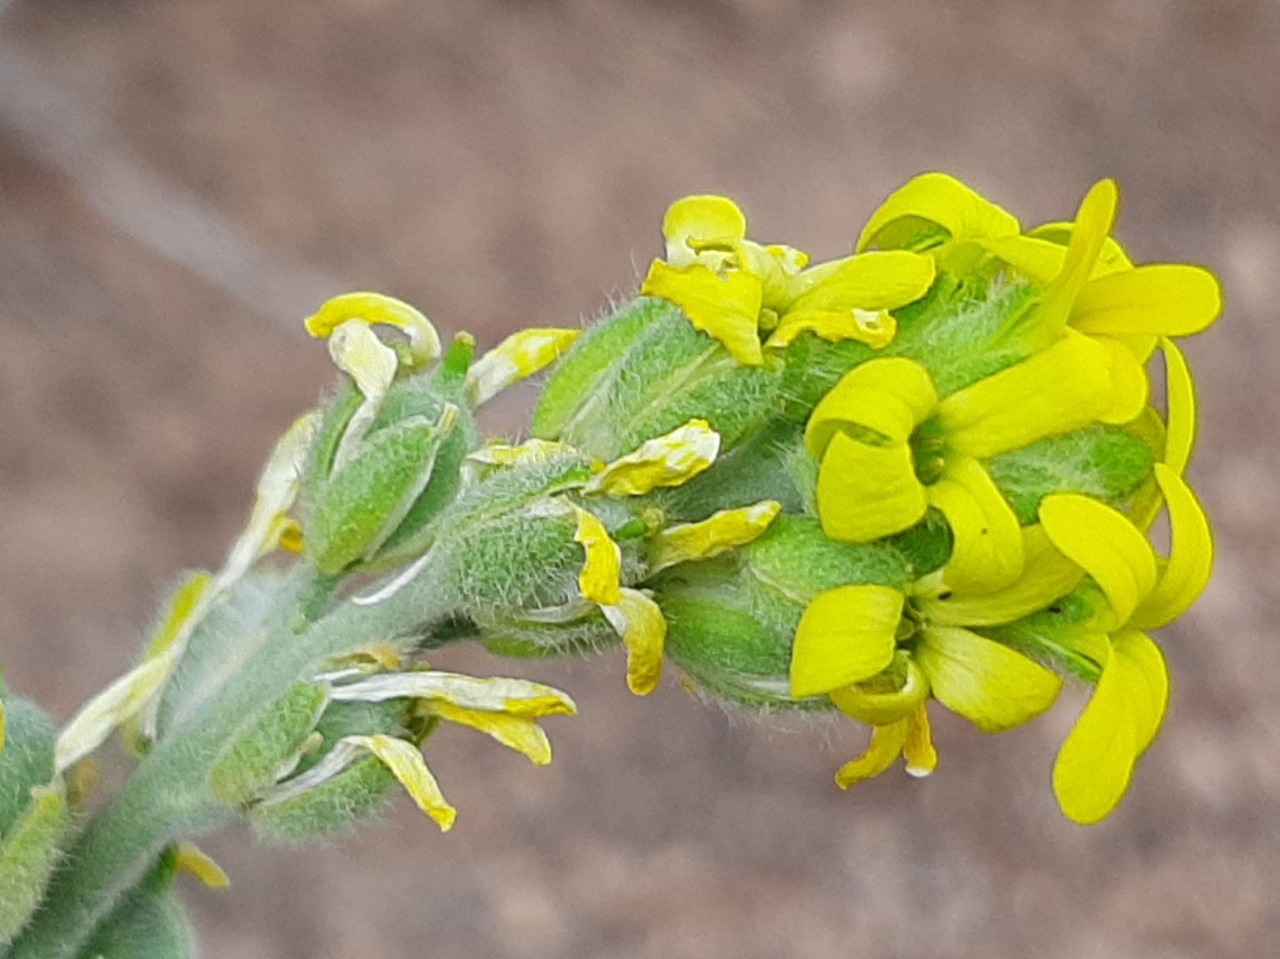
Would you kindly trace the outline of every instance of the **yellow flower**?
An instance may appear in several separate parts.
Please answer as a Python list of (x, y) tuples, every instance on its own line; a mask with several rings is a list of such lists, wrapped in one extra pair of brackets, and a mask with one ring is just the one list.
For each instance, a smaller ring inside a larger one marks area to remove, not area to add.
[(761, 365), (764, 361), (761, 334), (771, 334), (763, 346), (782, 349), (803, 332), (809, 331), (830, 340), (856, 339), (878, 348), (890, 343), (897, 329), (890, 311), (920, 298), (930, 287), (935, 272), (931, 260), (901, 250), (842, 259), (805, 269), (809, 259), (802, 251), (783, 245), (764, 246), (746, 238), (746, 218), (730, 200), (716, 196), (691, 196), (672, 204), (664, 220), (667, 260), (653, 262), (640, 293), (666, 299), (682, 308), (694, 326), (721, 341), (733, 357), (745, 365)]
[(820, 462), (816, 501), (824, 532), (841, 542), (867, 542), (902, 531), (920, 522), (930, 504), (944, 513), (956, 539), (950, 569), (953, 587), (988, 592), (1014, 581), (1023, 565), (1018, 519), (980, 462), (1047, 437), (1077, 430), (1107, 416), (1116, 398), (1111, 353), (1085, 336), (1070, 333), (1044, 351), (941, 399), (928, 372), (918, 364), (905, 358), (872, 359), (846, 374), (815, 408), (806, 428), (806, 447)]
[(1158, 556), (1143, 533), (1123, 514), (1094, 500), (1074, 494), (1052, 494), (1042, 502), (1039, 513), (1046, 534), (1060, 552), (1089, 574), (1105, 596), (1107, 609), (1098, 618), (1074, 630), (1069, 638), (1079, 652), (1096, 662), (1100, 672), (1095, 692), (1060, 751), (1054, 770), (1054, 788), (1066, 816), (1080, 823), (1094, 823), (1108, 815), (1125, 795), (1136, 762), (1157, 734), (1168, 698), (1168, 675), (1163, 656), (1145, 631), (1170, 623), (1190, 606), (1206, 586), (1211, 572), (1213, 548), (1210, 526), (1192, 491), (1174, 468), (1157, 463), (1154, 474), (1168, 509), (1173, 545), (1167, 560)]

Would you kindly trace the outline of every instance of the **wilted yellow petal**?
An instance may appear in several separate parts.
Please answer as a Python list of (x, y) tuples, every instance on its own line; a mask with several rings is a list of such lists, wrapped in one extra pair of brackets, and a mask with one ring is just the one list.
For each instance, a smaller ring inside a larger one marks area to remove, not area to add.
[(904, 358), (883, 358), (865, 362), (843, 376), (815, 407), (806, 426), (806, 447), (812, 456), (820, 457), (834, 434), (847, 424), (856, 424), (878, 432), (889, 440), (905, 441), (918, 423), (925, 419), (938, 403), (938, 395), (929, 373), (919, 364)]
[(874, 678), (869, 682), (831, 690), (828, 695), (835, 706), (851, 718), (870, 725), (883, 726), (905, 719), (917, 711), (929, 695), (930, 687), (927, 678), (913, 657), (904, 655), (906, 671), (902, 686), (893, 690), (883, 690)]
[(565, 443), (534, 438), (517, 445), (499, 442), (490, 442), (467, 456), (467, 460), (487, 465), (508, 466), (517, 464), (542, 462), (558, 455), (576, 452), (575, 448)]
[(623, 588), (618, 604), (602, 606), (602, 612), (622, 638), (628, 657), (628, 687), (635, 695), (647, 695), (656, 689), (661, 678), (667, 623), (658, 604), (638, 590)]
[(1089, 824), (1102, 820), (1118, 805), (1129, 785), (1136, 760), (1153, 739), (1163, 717), (1168, 695), (1167, 669), (1158, 648), (1146, 636), (1133, 630), (1117, 635), (1109, 661), (1104, 664), (1097, 688), (1059, 753), (1053, 772), (1054, 789), (1064, 814), (1078, 823)]
[(1183, 264), (1153, 264), (1092, 279), (1079, 293), (1072, 311), (1072, 325), (1083, 332), (1108, 335), (1149, 334), (1164, 336), (1185, 336), (1200, 332), (1214, 322), (1221, 313), (1222, 301), (1220, 285), (1213, 273), (1201, 267)]
[(674, 267), (685, 267), (698, 261), (698, 246), (708, 241), (718, 241), (727, 244), (731, 241), (744, 239), (746, 232), (746, 219), (741, 210), (728, 198), (715, 195), (694, 195), (675, 201), (666, 212), (663, 223), (663, 232), (666, 242), (666, 259)]
[(1048, 709), (1055, 701), (1062, 684), (1055, 674), (1012, 649), (966, 629), (932, 626), (924, 629), (915, 656), (928, 678), (935, 698), (950, 710), (965, 717), (985, 732), (998, 732), (1026, 723)]
[(1208, 520), (1190, 488), (1175, 470), (1163, 464), (1155, 464), (1155, 477), (1164, 496), (1170, 518), (1172, 546), (1169, 558), (1154, 589), (1142, 601), (1129, 620), (1138, 629), (1151, 629), (1166, 625), (1183, 614), (1202, 593), (1211, 576), (1214, 551), (1212, 535)]
[(398, 366), (398, 358), (394, 350), (382, 342), (366, 323), (353, 319), (334, 329), (328, 339), (329, 352), (336, 366), (352, 378), (361, 394), (375, 407), (380, 405), (395, 376)]
[(538, 372), (560, 358), (580, 336), (582, 331), (578, 329), (546, 328), (532, 328), (519, 331), (509, 336), (475, 362), (467, 372), (466, 383), (472, 403), (477, 406), (482, 405), (505, 388)]
[(1196, 402), (1194, 382), (1188, 365), (1180, 349), (1170, 339), (1161, 339), (1161, 347), (1165, 357), (1166, 381), (1168, 400), (1164, 462), (1178, 475), (1184, 473), (1192, 452), (1196, 431)]
[(748, 507), (718, 511), (705, 520), (695, 523), (675, 525), (662, 530), (652, 539), (648, 555), (649, 574), (679, 563), (710, 558), (753, 541), (765, 531), (781, 511), (782, 507), (778, 501), (766, 500)]
[(552, 757), (550, 742), (544, 732), (533, 719), (508, 714), (468, 709), (442, 701), (436, 701), (431, 704), (430, 711), (444, 720), (473, 728), (485, 733), (502, 744), (526, 756), (537, 765), (548, 765)]
[(911, 449), (903, 442), (882, 446), (865, 443), (838, 432), (828, 445), (820, 466), (817, 487), (817, 506), (823, 530), (831, 538), (842, 542), (865, 543), (908, 529), (923, 518), (927, 509), (927, 493), (916, 477)]
[(1091, 424), (1113, 406), (1112, 357), (1108, 348), (1087, 336), (1071, 333), (1041, 352), (951, 395), (939, 402), (936, 413), (952, 450), (982, 459), (1020, 448), (1047, 437), (1069, 432)]
[(186, 841), (177, 843), (174, 850), (175, 856), (175, 865), (178, 870), (192, 874), (210, 889), (218, 889), (227, 888), (230, 884), (229, 878), (219, 864), (192, 843)]
[(908, 737), (908, 719), (890, 725), (873, 727), (869, 746), (861, 756), (847, 763), (836, 772), (835, 781), (840, 788), (845, 789), (865, 780), (880, 775), (889, 769), (902, 753)]
[(664, 435), (648, 440), (634, 451), (610, 463), (592, 478), (585, 490), (588, 494), (599, 493), (615, 496), (643, 495), (657, 488), (679, 486), (710, 467), (719, 452), (720, 436), (705, 420), (693, 419), (682, 426)]
[(843, 312), (825, 311), (790, 311), (785, 314), (765, 345), (771, 348), (788, 347), (801, 333), (810, 332), (830, 342), (852, 340), (864, 343), (876, 349), (882, 348), (892, 342), (897, 330), (897, 322), (886, 310), (870, 311), (854, 308)]
[(1122, 513), (1090, 497), (1072, 493), (1056, 493), (1045, 497), (1039, 508), (1039, 517), (1045, 533), (1056, 548), (1086, 571), (1104, 591), (1115, 617), (1115, 627), (1128, 622), (1138, 604), (1150, 595), (1156, 583), (1157, 573), (1154, 551), (1145, 536)]
[(586, 556), (583, 568), (579, 576), (579, 586), (583, 596), (588, 600), (603, 605), (613, 605), (619, 601), (621, 582), (621, 550), (609, 536), (602, 522), (592, 513), (574, 504), (573, 509), (578, 520), (573, 540), (583, 545)]
[(189, 620), (210, 599), (209, 592), (214, 584), (214, 578), (206, 571), (197, 571), (188, 575), (173, 596), (163, 619), (150, 638), (144, 652), (144, 659), (155, 657), (182, 639), (189, 630)]
[(954, 543), (951, 555), (943, 572), (943, 581), (953, 590), (964, 593), (990, 593), (1012, 584), (1021, 574), (1024, 562), (1022, 533), (1017, 517), (987, 472), (977, 461), (967, 457), (956, 457), (949, 460), (942, 476), (927, 489), (928, 502), (942, 512), (952, 530)]
[(959, 241), (1019, 233), (1020, 227), (1017, 219), (954, 178), (942, 173), (932, 172), (917, 176), (892, 193), (873, 215), (860, 235), (856, 249), (861, 252), (874, 241), (884, 248), (898, 247), (923, 225), (935, 225), (947, 230), (953, 240)]
[(720, 275), (699, 263), (678, 269), (662, 261), (654, 261), (640, 291), (642, 295), (660, 297), (679, 306), (694, 326), (722, 343), (731, 356), (744, 365), (759, 366), (763, 364), (763, 354), (759, 336), (759, 319), (762, 302), (762, 286), (757, 278), (744, 272), (732, 271)]
[(851, 584), (824, 591), (813, 598), (802, 615), (794, 641), (790, 670), (791, 692), (796, 699), (818, 695), (868, 679), (884, 670), (893, 660), (896, 631), (902, 615), (904, 596), (898, 589), (879, 585)]
[(367, 324), (382, 324), (394, 326), (405, 332), (409, 340), (409, 349), (413, 367), (421, 367), (432, 362), (441, 355), (441, 345), (437, 332), (428, 318), (412, 306), (395, 298), (372, 292), (354, 292), (335, 297), (325, 302), (315, 314), (306, 320), (306, 328), (311, 335), (318, 338), (327, 338), (339, 327), (350, 320), (359, 320)]
[(1013, 622), (1049, 606), (1052, 602), (1073, 591), (1083, 577), (1080, 567), (1062, 555), (1050, 542), (1040, 526), (1022, 528), (1024, 563), (1023, 573), (1011, 586), (990, 594), (967, 595), (947, 589), (943, 583), (943, 570), (919, 580), (919, 590), (914, 602), (931, 623), (943, 626), (990, 626)]
[(566, 694), (550, 686), (521, 679), (498, 677), (483, 678), (436, 670), (414, 670), (402, 672), (385, 672), (330, 686), (330, 698), (335, 701), (379, 702), (394, 699), (416, 699), (447, 703), (460, 708), (504, 713), (529, 718), (574, 713), (577, 707)]
[(456, 809), (445, 800), (434, 777), (428, 768), (418, 747), (401, 739), (382, 734), (365, 736), (347, 736), (338, 742), (367, 750), (388, 768), (413, 799), (416, 805), (439, 825), (442, 831), (449, 831), (456, 818)]
[(922, 703), (907, 721), (907, 735), (902, 748), (902, 752), (905, 762), (905, 771), (910, 775), (917, 778), (926, 777), (936, 770), (938, 759), (937, 752), (933, 744), (931, 726), (925, 704)]

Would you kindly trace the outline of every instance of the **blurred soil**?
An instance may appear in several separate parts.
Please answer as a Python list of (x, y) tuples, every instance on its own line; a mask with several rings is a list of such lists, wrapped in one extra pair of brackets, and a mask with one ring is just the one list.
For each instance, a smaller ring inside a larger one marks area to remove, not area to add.
[[(181, 568), (216, 565), (245, 515), (257, 469), (275, 437), (331, 378), (323, 348), (303, 335), (299, 321), (323, 296), (349, 288), (380, 288), (422, 305), (444, 330), (471, 329), (488, 345), (518, 325), (575, 323), (626, 292), (658, 246), (664, 206), (686, 192), (725, 191), (747, 208), (756, 234), (837, 256), (886, 191), (921, 169), (951, 170), (1032, 222), (1065, 217), (1094, 178), (1115, 175), (1127, 192), (1119, 232), (1139, 259), (1203, 261), (1226, 282), (1228, 316), (1188, 350), (1202, 380), (1202, 441), (1192, 473), (1219, 531), (1217, 577), (1201, 604), (1162, 637), (1176, 680), (1171, 716), (1119, 814), (1092, 830), (1061, 822), (1049, 791), (1049, 765), (1074, 712), (1069, 702), (1032, 727), (991, 739), (957, 722), (940, 722), (941, 769), (923, 783), (893, 774), (843, 795), (829, 777), (862, 743), (852, 726), (761, 725), (693, 701), (671, 680), (648, 702), (627, 695), (619, 658), (525, 667), (459, 654), (450, 664), (482, 671), (516, 670), (571, 689), (582, 714), (548, 723), (558, 756), (545, 770), (451, 729), (432, 742), (431, 763), (461, 817), (448, 837), (400, 803), (382, 826), (326, 850), (269, 852), (236, 832), (206, 842), (235, 879), (230, 892), (185, 889), (210, 959), (890, 957), (1257, 959), (1280, 939), (1280, 657), (1272, 626), (1278, 614), (1280, 275), (1280, 6), (1272, 0), (1058, 0), (1054, 2), (541, 2), (362, 0), (24, 0), (7, 9), (0, 51), (0, 653), (9, 682), (64, 717), (129, 664), (156, 601)], [(519, 430), (520, 398), (494, 412), (494, 429)]]

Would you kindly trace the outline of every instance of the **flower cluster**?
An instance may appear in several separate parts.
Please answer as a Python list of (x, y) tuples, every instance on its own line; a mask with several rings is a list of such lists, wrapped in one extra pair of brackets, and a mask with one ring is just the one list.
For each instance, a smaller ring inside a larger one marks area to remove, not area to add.
[[(1054, 790), (1067, 817), (1096, 822), (1116, 807), (1163, 717), (1169, 684), (1162, 654), (1146, 632), (1185, 612), (1207, 583), (1213, 553), (1209, 526), (1184, 477), (1194, 435), (1194, 392), (1188, 366), (1172, 339), (1204, 330), (1221, 312), (1219, 285), (1208, 271), (1191, 265), (1134, 265), (1112, 235), (1119, 193), (1111, 180), (1091, 188), (1073, 220), (1024, 231), (1014, 217), (949, 176), (920, 175), (890, 196), (864, 227), (853, 256), (814, 265), (800, 249), (751, 241), (740, 209), (723, 197), (689, 197), (673, 204), (664, 221), (667, 257), (652, 264), (637, 300), (585, 334), (553, 375), (533, 419), (536, 436), (605, 458), (692, 415), (722, 435), (715, 463), (627, 513), (627, 523), (641, 518), (643, 547), (627, 571), (633, 595), (652, 596), (646, 622), (668, 621), (667, 651), (692, 682), (732, 701), (773, 707), (834, 708), (873, 727), (870, 748), (836, 774), (842, 787), (881, 773), (902, 756), (910, 773), (924, 775), (937, 765), (926, 704), (933, 701), (991, 732), (1019, 726), (1049, 709), (1067, 677), (1097, 687), (1054, 766)], [(633, 689), (648, 690), (657, 641), (631, 647)], [(1173, 544), (1165, 557), (1147, 535), (1161, 509), (1168, 513)], [(1165, 396), (1154, 396), (1148, 369), (1156, 352), (1163, 358)]]

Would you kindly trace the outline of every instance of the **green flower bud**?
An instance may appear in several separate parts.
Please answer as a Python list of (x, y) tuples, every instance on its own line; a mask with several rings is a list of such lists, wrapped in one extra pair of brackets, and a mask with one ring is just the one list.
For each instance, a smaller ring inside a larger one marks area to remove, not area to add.
[(187, 959), (195, 955), (192, 931), (184, 910), (173, 894), (173, 884), (177, 866), (175, 853), (170, 849), (140, 885), (129, 893), (98, 929), (80, 955), (96, 959)]
[(62, 847), (71, 827), (71, 818), (66, 799), (60, 787), (40, 786), (31, 790), (25, 811), (0, 842), (0, 946), (7, 944), (22, 929), (37, 907), (62, 852)]
[(315, 728), (329, 697), (322, 687), (311, 684), (297, 684), (263, 716), (257, 719), (226, 746), (210, 774), (210, 788), (220, 801), (229, 805), (241, 805), (271, 787), (297, 762), (305, 742)]
[(374, 756), (357, 759), (337, 775), (301, 793), (283, 800), (255, 805), (249, 808), (249, 818), (259, 838), (278, 843), (296, 844), (350, 831), (374, 816), (388, 800), (397, 781), (393, 773)]
[(32, 788), (49, 783), (54, 773), (54, 752), (56, 729), (50, 717), (32, 702), (8, 694), (0, 695), (0, 707), (3, 711), (3, 747), (0, 751), (0, 837), (4, 837), (29, 805)]
[(781, 359), (771, 356), (761, 366), (745, 366), (733, 358), (718, 341), (694, 328), (679, 308), (663, 300), (640, 298), (626, 305), (581, 337), (551, 376), (533, 416), (533, 433), (537, 437), (564, 441), (601, 460), (611, 460), (639, 446), (644, 441), (669, 432), (692, 419), (706, 420), (722, 437), (722, 454), (747, 439), (778, 409), (783, 368)]

